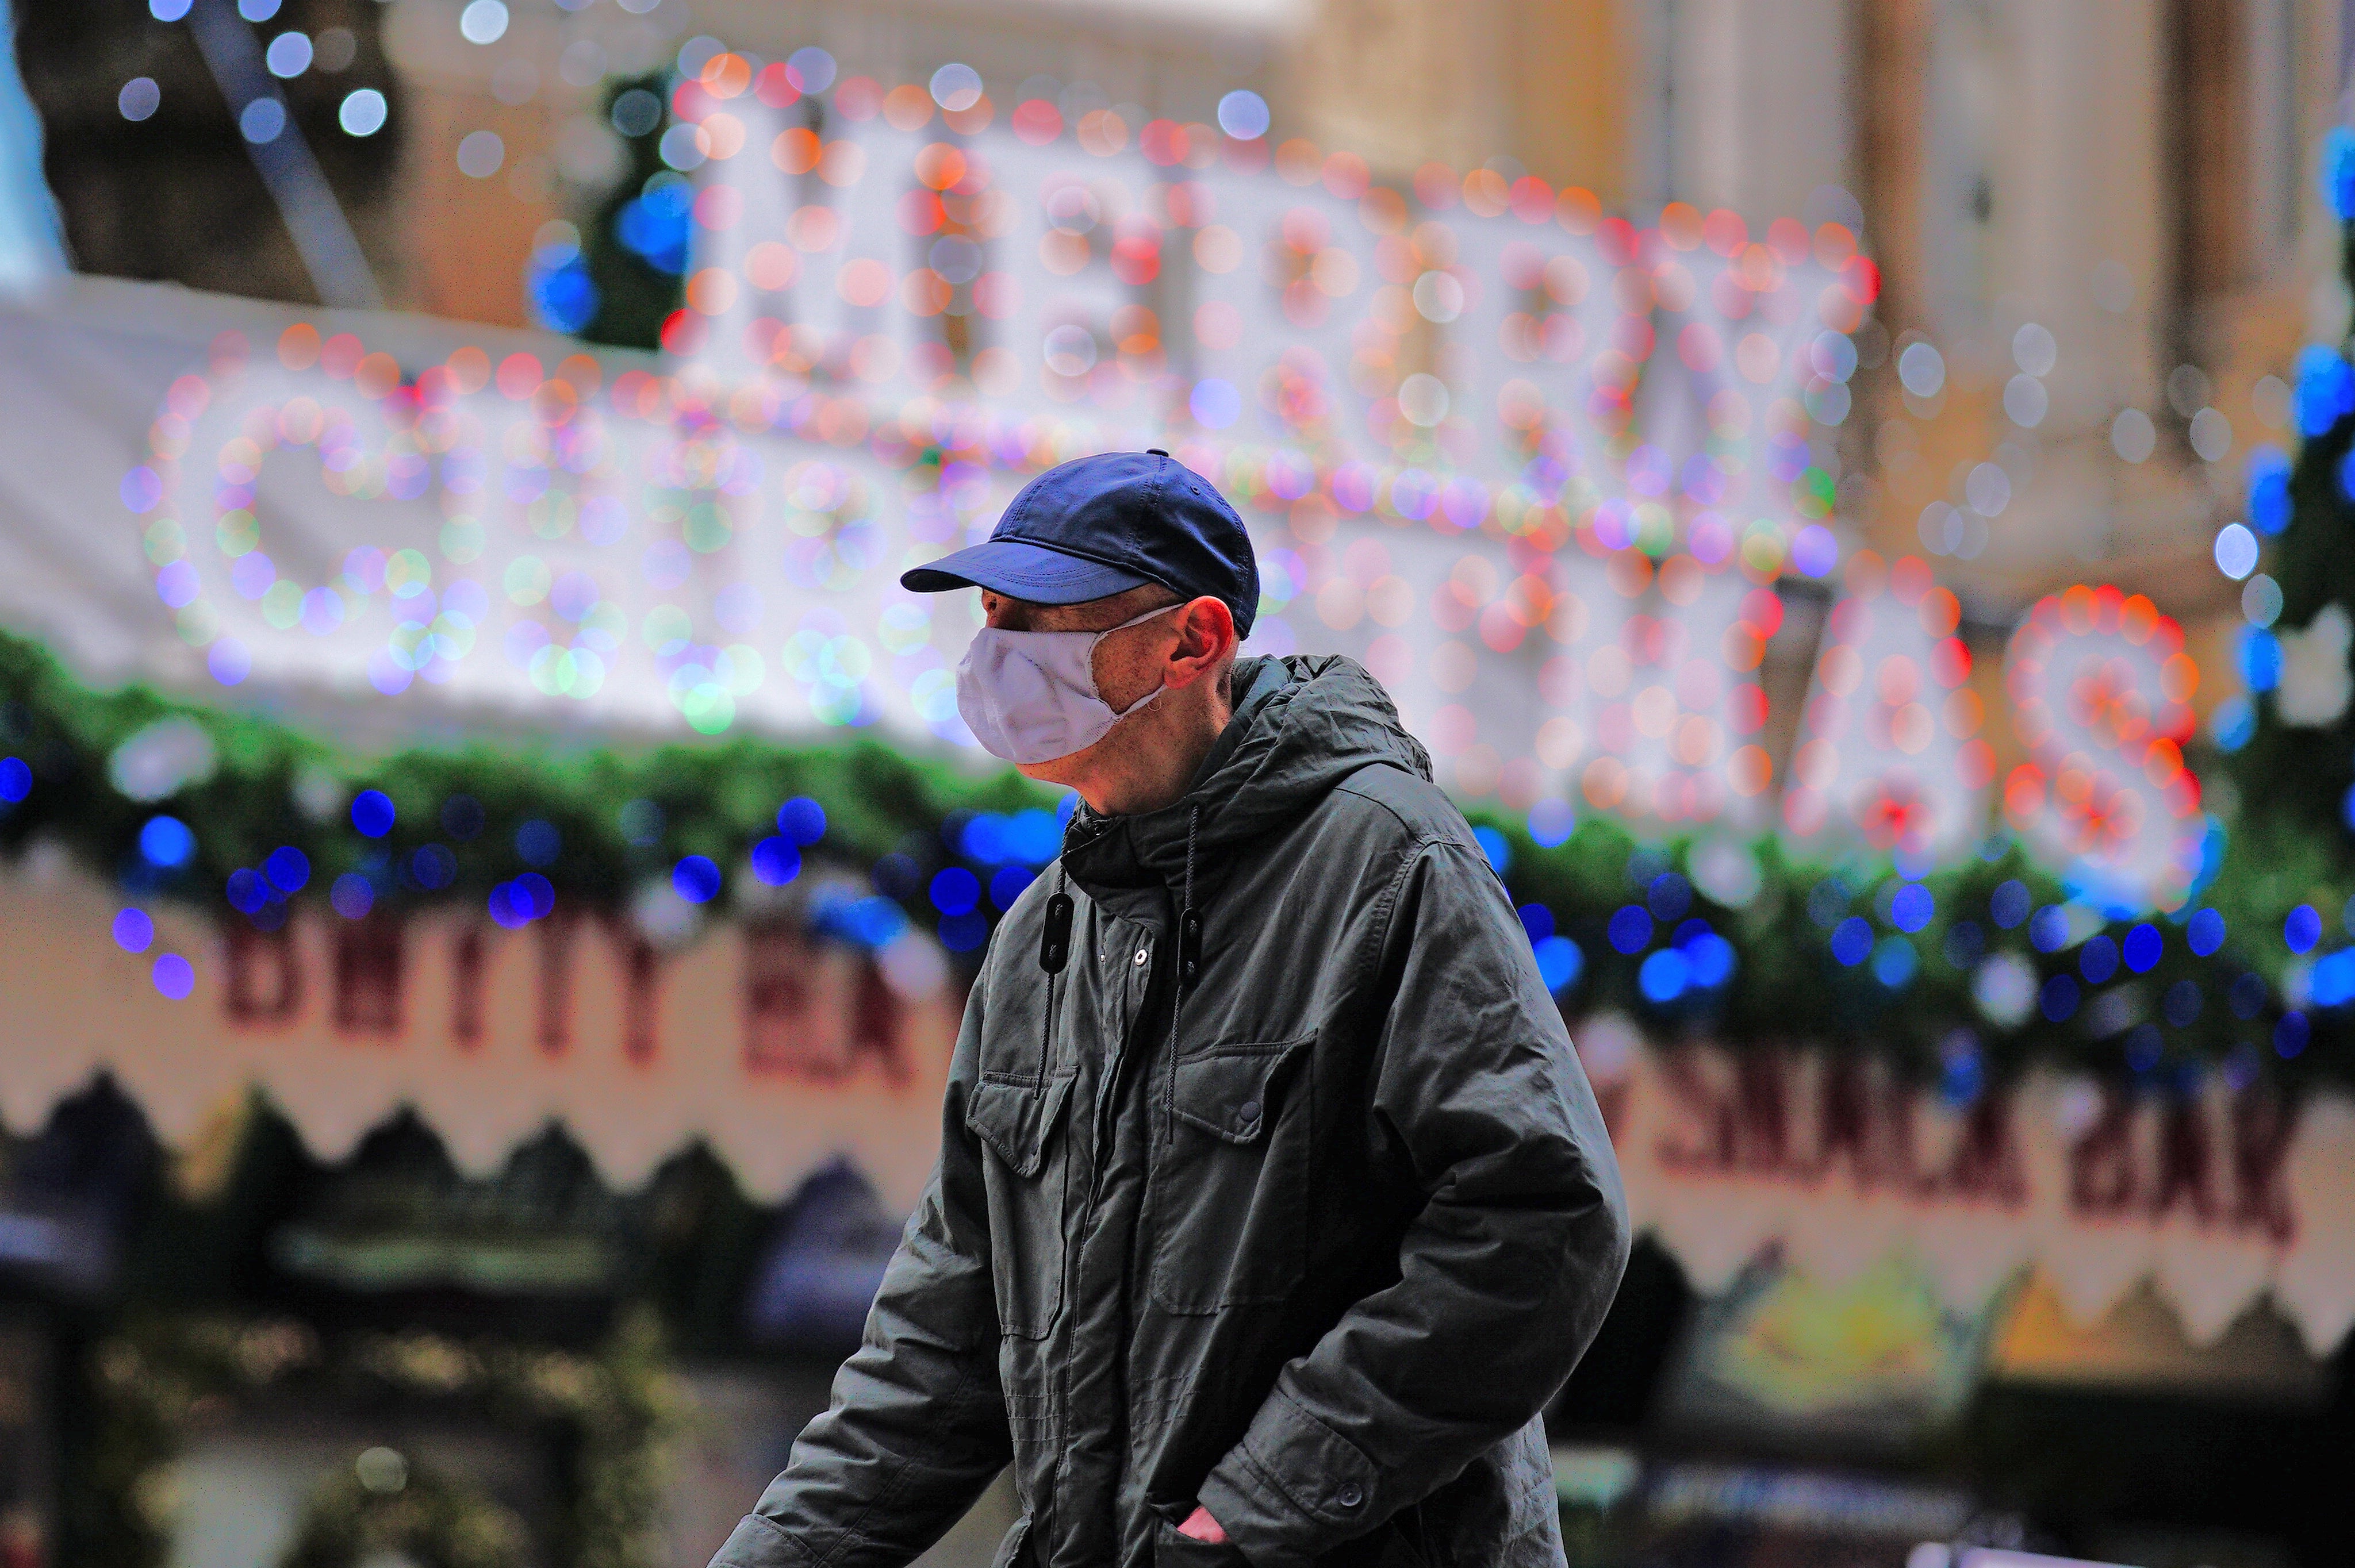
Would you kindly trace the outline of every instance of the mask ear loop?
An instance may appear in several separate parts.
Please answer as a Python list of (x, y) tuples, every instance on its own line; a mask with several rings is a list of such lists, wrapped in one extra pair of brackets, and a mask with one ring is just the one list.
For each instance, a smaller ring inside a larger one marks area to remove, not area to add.
[[(1089, 683), (1091, 694), (1101, 704), (1103, 698), (1094, 683), (1092, 662), (1094, 651), (1106, 637), (1185, 608), (1191, 600), (1182, 600), (1176, 604), (1161, 607), (1097, 633), (1089, 649)], [(1115, 722), (1139, 711), (1154, 701), (1167, 689), (1166, 685), (1158, 686), (1124, 709), (1113, 710)]]

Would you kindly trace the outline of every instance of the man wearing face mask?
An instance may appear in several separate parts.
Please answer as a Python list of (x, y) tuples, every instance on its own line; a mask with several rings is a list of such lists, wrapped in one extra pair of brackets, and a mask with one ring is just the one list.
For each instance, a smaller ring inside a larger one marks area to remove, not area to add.
[(1596, 1106), (1508, 897), (1377, 682), (1345, 657), (1237, 658), (1259, 605), (1256, 563), (1242, 522), (1206, 480), (1155, 451), (1084, 458), (1049, 471), (1018, 495), (989, 539), (902, 577), (919, 593), (978, 587), (987, 621), (959, 670), (960, 709), (980, 743), (1028, 775), (1079, 793), (1061, 855), (1005, 916), (973, 988), (950, 1074), (941, 1160), (883, 1281), (859, 1352), (715, 1568), (898, 1568), (931, 1544), (1010, 1461), (1023, 1511), (997, 1554), (997, 1568), (1562, 1563), (1554, 1489), (1539, 1411), (1566, 1379), (1614, 1296), (1629, 1245), (1623, 1193)]

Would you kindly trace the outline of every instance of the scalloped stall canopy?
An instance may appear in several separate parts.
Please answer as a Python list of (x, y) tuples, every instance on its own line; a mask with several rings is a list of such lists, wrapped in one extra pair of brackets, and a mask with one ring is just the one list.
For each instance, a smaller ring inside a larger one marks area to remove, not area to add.
[[(939, 1107), (962, 1001), (955, 985), (911, 990), (869, 955), (810, 938), (793, 922), (718, 927), (691, 947), (666, 952), (623, 923), (559, 917), (511, 932), (454, 911), (351, 921), (301, 908), (275, 933), (165, 908), (155, 921), (160, 944), (198, 955), (191, 997), (169, 1001), (144, 980), (148, 959), (90, 938), (114, 905), (97, 883), (52, 864), (0, 879), (0, 1010), (9, 1039), (40, 1045), (6, 1054), (0, 1116), (21, 1132), (102, 1068), (137, 1099), (167, 1145), (186, 1149), (259, 1083), (321, 1158), (336, 1160), (404, 1105), (424, 1116), (464, 1171), (486, 1175), (552, 1120), (563, 1123), (613, 1186), (635, 1188), (668, 1156), (701, 1139), (758, 1199), (781, 1200), (820, 1166), (847, 1154), (893, 1205), (911, 1206), (938, 1150)], [(2194, 1344), (2209, 1344), (2262, 1298), (2296, 1324), (2315, 1354), (2327, 1354), (2355, 1320), (2355, 1106), (2336, 1093), (2289, 1101), (2266, 1086), (2156, 1097), (2040, 1071), (1959, 1103), (1897, 1080), (1887, 1063), (1846, 1053), (1645, 1044), (1627, 1020), (1605, 1013), (1573, 1025), (1618, 1152), (1635, 1221), (1670, 1249), (1698, 1288), (1714, 1293), (1769, 1245), (1816, 1278), (1843, 1280), (1896, 1253), (1914, 1255), (1955, 1310), (1976, 1314), (2025, 1266), (2041, 1268), (2073, 1321), (2092, 1325), (2146, 1278), (2157, 1281)]]

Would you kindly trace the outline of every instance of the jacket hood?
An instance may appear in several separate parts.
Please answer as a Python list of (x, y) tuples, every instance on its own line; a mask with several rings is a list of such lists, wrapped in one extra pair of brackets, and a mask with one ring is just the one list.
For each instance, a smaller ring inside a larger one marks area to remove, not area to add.
[[(1177, 884), (1185, 876), (1190, 831), (1197, 879), (1215, 868), (1220, 855), (1284, 826), (1310, 810), (1346, 779), (1368, 767), (1391, 766), (1431, 779), (1429, 754), (1404, 728), (1384, 688), (1361, 664), (1342, 656), (1288, 656), (1271, 661), (1284, 678), (1275, 691), (1243, 705), (1233, 722), (1244, 727), (1223, 756), (1180, 800), (1156, 811), (1125, 815), (1102, 815), (1081, 804), (1064, 840), (1063, 863), (1080, 883), (1113, 888)], [(1258, 687), (1269, 672), (1255, 671), (1248, 683)]]

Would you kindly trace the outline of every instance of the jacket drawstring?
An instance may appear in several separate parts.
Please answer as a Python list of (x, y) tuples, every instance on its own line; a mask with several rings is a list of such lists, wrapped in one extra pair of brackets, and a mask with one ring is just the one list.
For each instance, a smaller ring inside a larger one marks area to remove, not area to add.
[(1190, 808), (1178, 926), (1178, 959), (1177, 984), (1173, 997), (1167, 1057), (1169, 1078), (1168, 1112), (1165, 1121), (1165, 1140), (1175, 1140), (1175, 1074), (1180, 1018), (1186, 993), (1199, 974), (1201, 942), (1201, 917), (1194, 904), (1194, 873), (1200, 807), (1197, 804)]
[(1048, 979), (1048, 998), (1042, 1019), (1041, 1075), (1045, 1074), (1051, 1050), (1056, 977), (1068, 962), (1074, 904), (1067, 891), (1067, 872), (1059, 861), (1056, 891), (1048, 901), (1038, 964)]

